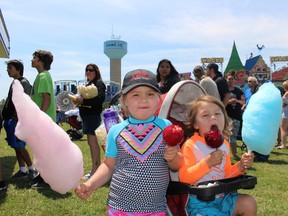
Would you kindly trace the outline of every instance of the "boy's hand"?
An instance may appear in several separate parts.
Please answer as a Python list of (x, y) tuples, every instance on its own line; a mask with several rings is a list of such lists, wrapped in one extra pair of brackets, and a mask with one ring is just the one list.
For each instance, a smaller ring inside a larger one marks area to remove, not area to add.
[(224, 154), (222, 150), (217, 150), (215, 151), (210, 153), (206, 158), (207, 159), (205, 159), (208, 166), (210, 168), (215, 166), (221, 164), (224, 156)]
[(240, 170), (243, 171), (249, 168), (253, 163), (254, 158), (254, 154), (252, 153), (244, 153), (241, 158), (240, 160), (239, 167)]

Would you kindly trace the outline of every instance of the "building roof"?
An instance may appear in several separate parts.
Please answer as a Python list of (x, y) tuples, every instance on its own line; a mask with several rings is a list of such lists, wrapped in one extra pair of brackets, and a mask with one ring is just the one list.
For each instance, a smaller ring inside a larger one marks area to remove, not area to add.
[(225, 73), (230, 72), (228, 71), (233, 70), (237, 71), (244, 70), (244, 67), (240, 59), (236, 46), (236, 45), (234, 40), (232, 50), (229, 61), (226, 68), (224, 72)]
[(257, 55), (259, 56), (256, 56), (246, 60), (245, 66), (245, 70), (248, 71), (252, 70), (252, 69), (255, 65), (261, 56), (262, 55)]
[(273, 73), (272, 74), (272, 81), (278, 81), (287, 80), (288, 78), (288, 67), (284, 67), (286, 68), (283, 68)]

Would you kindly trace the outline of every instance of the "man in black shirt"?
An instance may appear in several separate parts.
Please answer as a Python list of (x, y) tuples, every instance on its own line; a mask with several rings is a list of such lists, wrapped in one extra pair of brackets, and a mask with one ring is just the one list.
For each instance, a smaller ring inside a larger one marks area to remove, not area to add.
[(217, 86), (219, 94), (220, 94), (220, 98), (225, 107), (226, 107), (230, 98), (230, 93), (229, 88), (227, 82), (220, 72), (218, 70), (218, 65), (214, 63), (209, 63), (206, 69), (206, 75), (212, 78), (215, 82)]

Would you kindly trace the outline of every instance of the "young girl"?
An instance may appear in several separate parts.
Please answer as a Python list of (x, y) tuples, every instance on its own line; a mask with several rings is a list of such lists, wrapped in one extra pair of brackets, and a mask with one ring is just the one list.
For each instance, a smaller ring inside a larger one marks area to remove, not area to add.
[(169, 181), (168, 167), (174, 170), (178, 169), (181, 165), (181, 154), (176, 147), (166, 146), (162, 138), (162, 133), (165, 127), (171, 124), (168, 120), (161, 119), (154, 116), (160, 95), (156, 77), (152, 72), (141, 69), (137, 69), (126, 74), (121, 91), (122, 95), (120, 99), (122, 108), (128, 118), (124, 121), (112, 127), (109, 131), (107, 138), (106, 156), (103, 162), (92, 177), (86, 182), (76, 189), (76, 193), (81, 199), (86, 200), (92, 193), (95, 190), (103, 185), (112, 178), (110, 186), (110, 190), (107, 203), (108, 205), (108, 211), (107, 215), (135, 215), (139, 216), (148, 215), (162, 216), (166, 215), (166, 200), (165, 196)]
[[(244, 153), (240, 161), (233, 165), (231, 165), (229, 144), (225, 139), (223, 144), (216, 149), (208, 146), (205, 141), (204, 134), (212, 129), (210, 128), (216, 125), (223, 134), (225, 138), (229, 137), (230, 123), (224, 107), (222, 103), (214, 97), (210, 96), (203, 96), (192, 102), (188, 116), (187, 126), (191, 129), (192, 135), (184, 144), (182, 147), (183, 159), (183, 164), (179, 170), (179, 177), (181, 182), (192, 184), (196, 184), (204, 181), (217, 180), (227, 178), (235, 177), (246, 172), (246, 169), (252, 165), (253, 161), (253, 154)], [(195, 215), (257, 215), (257, 209), (256, 202), (252, 196), (235, 193), (216, 196), (215, 201), (207, 202), (199, 200), (194, 196), (190, 195), (186, 210), (190, 216)]]

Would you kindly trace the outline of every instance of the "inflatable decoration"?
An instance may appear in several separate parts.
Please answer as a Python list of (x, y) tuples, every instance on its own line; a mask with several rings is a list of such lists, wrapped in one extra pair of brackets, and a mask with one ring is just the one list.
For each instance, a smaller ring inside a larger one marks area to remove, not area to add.
[(210, 130), (211, 131), (209, 131), (204, 134), (206, 143), (208, 143), (206, 144), (212, 148), (216, 148), (220, 147), (223, 143), (224, 141), (224, 137), (222, 133), (218, 128), (217, 125), (213, 125)]
[(15, 131), (15, 135), (20, 139), (26, 142), (30, 146), (33, 156), (35, 166), (40, 173), (42, 177), (50, 186), (53, 190), (63, 194), (67, 193), (71, 189), (77, 187), (84, 172), (83, 167), (83, 160), (82, 153), (78, 146), (73, 143), (66, 132), (55, 123), (53, 121), (48, 115), (41, 111), (35, 103), (24, 93), (23, 88), (19, 81), (15, 79), (13, 86), (13, 94), (12, 99), (18, 115), (18, 122)]
[(176, 125), (170, 125), (166, 127), (163, 132), (163, 138), (167, 145), (171, 146), (175, 146), (179, 145), (183, 142), (184, 138), (184, 132), (182, 128), (180, 126)]
[(252, 96), (246, 109), (243, 115), (242, 138), (244, 142), (248, 147), (249, 151), (255, 151), (261, 154), (265, 155), (269, 155), (273, 148), (274, 148), (278, 133), (278, 131), (281, 119), (282, 107), (282, 101), (281, 97), (280, 92), (273, 83), (267, 82), (262, 85), (256, 93)]

